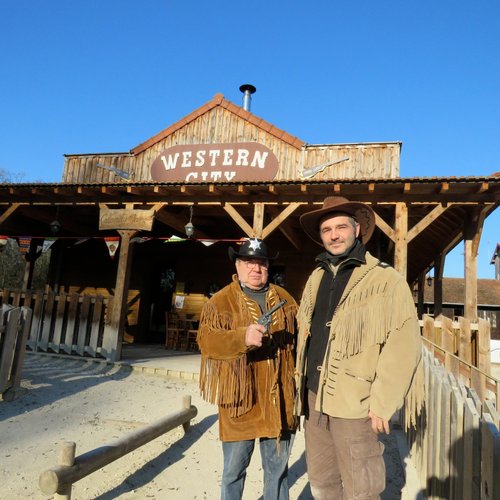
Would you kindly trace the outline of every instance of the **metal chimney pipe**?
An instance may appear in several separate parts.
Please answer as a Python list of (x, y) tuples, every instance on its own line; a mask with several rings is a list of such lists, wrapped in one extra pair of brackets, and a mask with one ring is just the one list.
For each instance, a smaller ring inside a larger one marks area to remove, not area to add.
[(239, 90), (244, 94), (243, 99), (243, 109), (247, 111), (250, 111), (251, 103), (251, 94), (255, 93), (257, 88), (250, 84), (244, 84), (240, 86)]

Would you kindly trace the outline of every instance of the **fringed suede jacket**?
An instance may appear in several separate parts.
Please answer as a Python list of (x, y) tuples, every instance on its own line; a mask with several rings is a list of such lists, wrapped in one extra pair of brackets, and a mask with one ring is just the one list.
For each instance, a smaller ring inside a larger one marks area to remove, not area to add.
[(235, 274), (233, 282), (215, 294), (205, 305), (201, 314), (197, 340), (201, 350), (200, 389), (202, 397), (209, 402), (218, 404), (220, 440), (225, 441), (247, 440), (263, 437), (278, 438), (284, 430), (296, 430), (297, 419), (293, 413), (295, 393), (294, 364), (296, 328), (295, 318), (297, 307), (294, 298), (281, 287), (271, 284), (266, 295), (266, 311), (283, 299), (287, 300), (286, 304), (272, 315), (272, 323), (269, 328), (270, 338), (259, 348), (245, 346), (245, 333), (247, 326), (256, 322), (262, 313), (258, 304), (247, 296), (242, 290)]
[[(402, 406), (405, 395), (412, 410), (406, 414), (406, 426), (413, 424), (422, 404), (423, 392), (421, 362), (421, 343), (419, 326), (412, 294), (404, 278), (390, 266), (381, 262), (366, 252), (366, 263), (354, 269), (331, 320), (328, 343), (321, 369), (316, 404), (316, 410), (331, 416), (350, 419), (367, 417), (370, 410), (383, 419), (389, 420), (396, 410)], [(297, 398), (295, 411), (299, 415), (304, 414), (305, 382), (308, 338), (318, 290), (324, 271), (318, 267), (311, 274), (304, 290), (297, 318), (299, 331), (297, 351)]]

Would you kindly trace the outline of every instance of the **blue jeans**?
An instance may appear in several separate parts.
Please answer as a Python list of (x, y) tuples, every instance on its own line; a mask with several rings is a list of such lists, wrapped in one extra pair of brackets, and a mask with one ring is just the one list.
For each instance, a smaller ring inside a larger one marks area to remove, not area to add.
[[(289, 500), (288, 473), (288, 462), (295, 434), (287, 432), (283, 434), (280, 440), (278, 449), (276, 438), (260, 438), (259, 443), (264, 477), (263, 500)], [(224, 466), (221, 489), (221, 500), (241, 500), (246, 476), (246, 471), (251, 459), (255, 444), (255, 440), (246, 440), (233, 442), (222, 442), (222, 446), (224, 458)]]

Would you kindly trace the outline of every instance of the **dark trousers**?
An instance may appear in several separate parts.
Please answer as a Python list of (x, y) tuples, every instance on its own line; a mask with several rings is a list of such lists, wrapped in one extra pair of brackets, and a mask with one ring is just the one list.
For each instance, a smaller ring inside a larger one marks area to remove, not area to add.
[(370, 418), (352, 419), (335, 418), (327, 415), (320, 415), (314, 408), (316, 395), (309, 390), (308, 399), (309, 411), (305, 421), (305, 435), (307, 470), (312, 494), (316, 500), (365, 500), (378, 499), (380, 494), (385, 488), (385, 466), (383, 458), (384, 447), (372, 430)]

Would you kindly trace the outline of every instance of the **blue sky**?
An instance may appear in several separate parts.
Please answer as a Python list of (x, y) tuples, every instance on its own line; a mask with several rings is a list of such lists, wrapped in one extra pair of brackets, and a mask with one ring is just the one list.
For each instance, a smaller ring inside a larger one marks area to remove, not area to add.
[[(403, 141), (400, 176), (455, 176), (486, 175), (500, 171), (500, 2), (452, 0), (407, 2), (379, 0), (262, 1), (244, 2), (225, 1), (153, 0), (22, 0), (0, 2), (0, 167), (27, 181), (57, 182), (61, 179), (64, 153), (126, 152), (219, 94), (241, 105), (240, 84), (251, 83), (258, 88), (252, 99), (252, 112), (308, 143), (322, 143)], [(486, 220), (479, 250), (478, 277), (494, 278), (494, 267), (489, 263), (500, 236), (500, 209)], [(463, 277), (462, 244), (446, 258), (445, 276)]]

